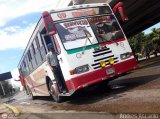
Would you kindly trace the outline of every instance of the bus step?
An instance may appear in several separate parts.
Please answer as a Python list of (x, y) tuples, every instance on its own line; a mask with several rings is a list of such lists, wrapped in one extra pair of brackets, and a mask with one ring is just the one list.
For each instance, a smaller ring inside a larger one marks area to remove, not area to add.
[(59, 94), (59, 96), (71, 96), (73, 94), (69, 93), (63, 93)]
[(66, 93), (60, 93), (59, 96), (70, 96), (76, 91), (74, 90), (71, 91)]

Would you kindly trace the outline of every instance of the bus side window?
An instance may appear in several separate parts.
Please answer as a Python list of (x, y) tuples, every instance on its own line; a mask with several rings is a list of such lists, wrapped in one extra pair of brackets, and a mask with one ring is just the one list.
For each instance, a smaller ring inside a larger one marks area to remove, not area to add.
[(21, 62), (20, 69), (19, 68), (20, 76), (21, 74), (24, 78), (23, 70), (23, 67)]
[(36, 36), (35, 40), (35, 44), (36, 48), (35, 46), (36, 50), (36, 54), (37, 64), (40, 65), (41, 64), (43, 59), (42, 60), (42, 56), (40, 50), (40, 46), (39, 41), (37, 36)]
[(25, 65), (27, 74), (27, 76), (30, 72), (28, 64), (27, 57), (24, 58), (24, 59), (26, 66)]
[(32, 71), (32, 67), (31, 62), (29, 62), (28, 52), (26, 55), (26, 60), (29, 71), (30, 73)]
[(47, 60), (46, 59), (46, 50), (43, 42), (42, 39), (40, 32), (37, 33), (37, 38), (39, 42), (39, 47), (41, 48), (39, 48), (42, 60), (43, 61)]
[(25, 59), (24, 59), (22, 63), (22, 74), (25, 76), (27, 76), (27, 71)]
[(32, 57), (29, 49), (27, 53), (29, 64), (29, 66), (32, 72), (33, 69), (33, 66), (32, 61), (31, 63)]
[(32, 52), (32, 54), (34, 58), (36, 66), (38, 65), (36, 55), (36, 53), (34, 41), (31, 46)]
[(34, 53), (32, 48), (32, 44), (30, 48), (29, 47), (30, 50), (29, 51), (31, 59), (32, 65), (33, 65), (33, 69), (37, 68), (36, 67), (36, 63), (37, 65)]

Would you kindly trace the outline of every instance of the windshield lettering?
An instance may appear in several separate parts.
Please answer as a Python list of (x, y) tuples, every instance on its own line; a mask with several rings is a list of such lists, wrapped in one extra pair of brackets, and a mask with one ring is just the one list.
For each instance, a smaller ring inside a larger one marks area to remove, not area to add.
[(86, 15), (95, 15), (96, 13), (97, 12), (93, 9), (89, 9), (85, 10), (81, 10), (80, 12), (80, 10), (72, 12), (73, 17), (85, 16)]
[(88, 25), (88, 21), (86, 20), (77, 20), (79, 21), (75, 21), (67, 22), (63, 24), (65, 27), (66, 28), (78, 25)]

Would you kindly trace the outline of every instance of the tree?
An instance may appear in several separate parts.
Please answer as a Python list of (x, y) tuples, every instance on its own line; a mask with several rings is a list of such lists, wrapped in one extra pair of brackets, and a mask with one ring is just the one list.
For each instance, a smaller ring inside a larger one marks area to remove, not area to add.
[(143, 52), (142, 51), (143, 44), (146, 38), (145, 37), (144, 32), (141, 32), (139, 33), (134, 36), (130, 38), (129, 37), (129, 42), (132, 49), (133, 50), (137, 53), (139, 52)]
[(160, 52), (160, 51), (158, 51), (160, 48), (160, 28), (158, 29), (153, 28), (151, 33), (146, 35), (142, 32), (141, 32), (130, 38), (129, 37), (129, 42), (133, 51), (137, 53), (141, 53), (143, 54), (145, 52), (150, 53), (150, 52), (155, 54), (156, 57), (156, 53), (159, 52)]
[[(7, 95), (10, 94), (13, 87), (12, 86), (8, 81), (2, 81), (2, 83), (4, 90)], [(1, 85), (0, 88), (0, 95), (4, 95), (3, 92)]]
[(152, 33), (150, 34), (152, 37), (152, 41), (154, 48), (158, 49), (158, 47), (160, 44), (160, 28), (158, 29), (153, 28), (152, 31)]

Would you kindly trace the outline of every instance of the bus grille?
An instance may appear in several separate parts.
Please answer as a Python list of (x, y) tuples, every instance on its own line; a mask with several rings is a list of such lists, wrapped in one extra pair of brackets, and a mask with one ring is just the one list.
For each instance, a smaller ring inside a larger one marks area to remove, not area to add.
[(118, 57), (115, 57), (111, 50), (110, 49), (110, 48), (105, 47), (107, 46), (102, 46), (104, 47), (96, 48), (94, 49), (93, 54), (94, 63), (91, 65), (93, 68), (93, 69), (97, 69), (101, 68), (100, 63), (100, 61), (105, 61), (107, 66), (111, 65), (109, 63), (109, 59), (112, 58), (114, 59), (115, 63), (118, 63)]

